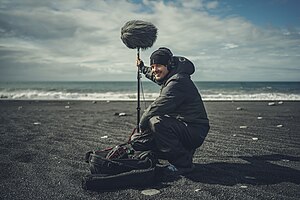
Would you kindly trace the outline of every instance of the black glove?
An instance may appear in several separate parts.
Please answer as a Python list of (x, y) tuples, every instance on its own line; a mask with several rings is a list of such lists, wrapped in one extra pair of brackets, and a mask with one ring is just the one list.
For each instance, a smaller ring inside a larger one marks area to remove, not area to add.
[(144, 66), (144, 64), (142, 60), (140, 60), (140, 63), (136, 66), (140, 68), (139, 69), (143, 68)]
[(142, 132), (143, 132), (149, 128), (147, 125), (147, 123), (143, 123), (143, 124), (140, 123), (139, 125), (141, 133)]

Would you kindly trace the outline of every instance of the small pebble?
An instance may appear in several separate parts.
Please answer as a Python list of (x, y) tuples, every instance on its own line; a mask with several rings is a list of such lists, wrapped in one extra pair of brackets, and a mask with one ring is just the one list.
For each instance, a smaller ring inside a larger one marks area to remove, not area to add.
[(243, 186), (240, 186), (240, 188), (247, 188), (249, 187), (245, 185), (241, 185)]
[(279, 105), (283, 104), (283, 101), (279, 101), (278, 103)]
[(202, 189), (196, 189), (195, 192), (197, 192), (201, 190)]
[(246, 126), (240, 126), (240, 129), (245, 129), (249, 127)]
[(274, 106), (275, 104), (275, 102), (270, 102), (269, 101), (268, 106)]
[(259, 117), (256, 118), (259, 120), (261, 120), (263, 118), (259, 116)]
[(284, 126), (280, 124), (276, 126), (276, 127), (280, 128)]
[(143, 190), (141, 193), (144, 195), (150, 196), (155, 195), (160, 193), (160, 191), (155, 189), (145, 189), (147, 190)]
[(119, 116), (126, 116), (126, 113), (119, 113)]
[(93, 104), (96, 104), (98, 102), (96, 101), (92, 101)]
[(236, 134), (233, 134), (233, 137), (236, 137)]
[(259, 139), (257, 137), (253, 137), (252, 140), (257, 141)]
[(235, 108), (238, 110), (243, 110), (243, 108), (239, 107)]
[(66, 109), (69, 109), (71, 107), (69, 106), (65, 106)]
[(35, 122), (32, 124), (36, 125), (40, 125), (42, 123), (39, 122)]
[(109, 137), (106, 135), (104, 136), (102, 136), (101, 139), (104, 139)]

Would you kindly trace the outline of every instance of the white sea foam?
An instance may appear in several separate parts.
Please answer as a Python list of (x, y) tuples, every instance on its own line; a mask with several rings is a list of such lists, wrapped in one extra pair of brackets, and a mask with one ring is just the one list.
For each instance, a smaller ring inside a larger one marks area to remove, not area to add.
[(299, 101), (300, 99), (300, 95), (298, 94), (294, 94), (274, 93), (267, 93), (247, 94), (232, 94), (228, 93), (230, 94), (202, 94), (202, 98), (203, 100), (212, 101), (218, 100), (223, 101), (240, 101), (238, 100), (245, 101), (243, 100), (248, 101), (248, 100), (253, 101), (276, 100), (278, 101), (282, 100), (295, 101)]
[[(21, 91), (14, 91), (8, 92), (4, 91), (0, 91), (0, 99), (5, 100), (60, 100), (136, 100), (138, 94), (134, 93), (124, 93), (116, 92), (94, 93), (84, 93), (72, 92), (52, 91), (48, 91), (28, 90), (25, 90)], [(158, 95), (158, 93), (147, 93), (143, 95), (141, 95), (141, 99), (150, 100), (151, 100), (155, 99)]]
[[(105, 100), (109, 100), (124, 101), (122, 100), (131, 101), (135, 101), (137, 98), (137, 94), (133, 92), (103, 92), (99, 93), (95, 92), (91, 93), (85, 92), (76, 92), (54, 91), (28, 90), (24, 90), (12, 91), (2, 90), (0, 93), (0, 99), (5, 100), (99, 100), (97, 101)], [(208, 101), (237, 101), (239, 100), (244, 101), (244, 100), (248, 101), (271, 100), (275, 101), (276, 100), (280, 101), (285, 100), (300, 101), (300, 94), (271, 93), (242, 94), (232, 93), (226, 93), (221, 93), (211, 94), (201, 93), (203, 100)], [(160, 95), (158, 93), (145, 93), (141, 95), (141, 100), (153, 100)]]

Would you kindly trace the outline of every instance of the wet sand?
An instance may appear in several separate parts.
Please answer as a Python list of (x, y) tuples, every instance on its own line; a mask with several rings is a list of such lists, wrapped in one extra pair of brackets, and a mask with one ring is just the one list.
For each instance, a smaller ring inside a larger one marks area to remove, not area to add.
[[(106, 148), (126, 141), (136, 124), (136, 102), (48, 101), (8, 101), (2, 100), (0, 106), (0, 199), (166, 199), (300, 199), (300, 102), (284, 102), (270, 107), (267, 102), (205, 102), (211, 125), (211, 129), (205, 142), (195, 153), (194, 161), (196, 168), (192, 174), (172, 180), (166, 180), (151, 187), (145, 188), (132, 188), (107, 192), (86, 191), (81, 188), (81, 178), (89, 173), (88, 164), (84, 162), (84, 153), (90, 150)], [(161, 193), (151, 196), (146, 196), (140, 192), (145, 189), (157, 189)], [(119, 117), (118, 113), (127, 113)]]

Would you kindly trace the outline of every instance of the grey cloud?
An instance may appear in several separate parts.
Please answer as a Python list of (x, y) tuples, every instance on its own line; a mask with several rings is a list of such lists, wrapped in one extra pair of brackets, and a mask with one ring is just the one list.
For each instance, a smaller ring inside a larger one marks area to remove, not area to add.
[(151, 1), (145, 0), (140, 4), (135, 4), (130, 1), (99, 1), (95, 0), (87, 1), (82, 0), (50, 1), (35, 1), (31, 0), (17, 1), (12, 0), (0, 2), (0, 78), (15, 80), (73, 80), (135, 80), (136, 66), (135, 68), (136, 51), (127, 48), (120, 40), (120, 29), (127, 20), (140, 19), (153, 22), (159, 29), (157, 40), (153, 47), (141, 53), (142, 57), (147, 65), (152, 50), (162, 46), (170, 47), (175, 54), (190, 57), (195, 64), (197, 69), (194, 76), (196, 80), (255, 79), (257, 74), (262, 74), (260, 78), (279, 78), (273, 69), (284, 73), (284, 69), (288, 69), (287, 78), (295, 78), (294, 74), (299, 75), (299, 68), (296, 64), (299, 60), (299, 29), (291, 27), (285, 30), (272, 27), (257, 27), (241, 17), (237, 16), (220, 17), (211, 15), (204, 10), (208, 7), (213, 8), (219, 4), (206, 5), (207, 1), (190, 1), (188, 6), (187, 1), (177, 1), (165, 3), (158, 1)]
[(24, 12), (8, 12), (10, 11), (4, 12), (2, 11), (0, 14), (0, 25), (1, 29), (5, 32), (7, 36), (23, 37), (27, 37), (30, 39), (43, 39), (62, 38), (69, 37), (73, 36), (76, 31), (78, 27), (73, 19), (62, 17), (46, 11), (45, 12), (41, 11), (31, 12), (32, 13)]

